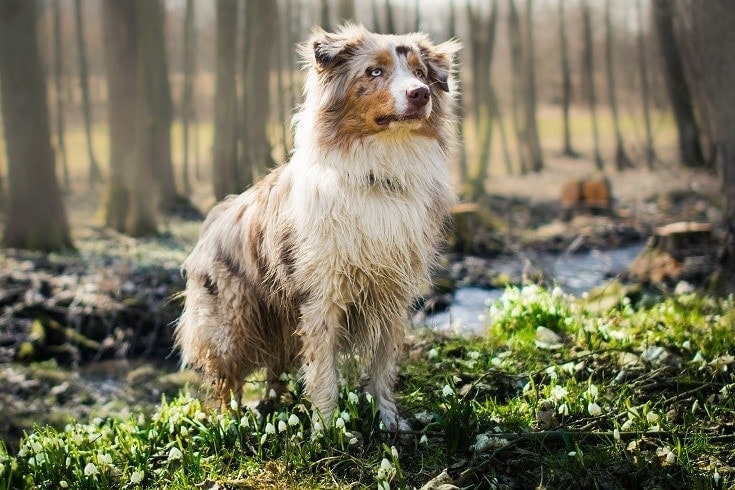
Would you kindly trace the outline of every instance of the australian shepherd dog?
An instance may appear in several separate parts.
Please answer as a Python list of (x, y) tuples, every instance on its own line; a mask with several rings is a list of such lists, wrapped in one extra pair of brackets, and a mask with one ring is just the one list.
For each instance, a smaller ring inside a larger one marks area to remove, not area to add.
[(338, 362), (342, 354), (356, 354), (369, 378), (364, 389), (375, 398), (383, 424), (392, 431), (401, 428), (393, 393), (409, 304), (427, 286), (442, 230), (454, 199), (448, 171), (448, 153), (453, 144), (454, 55), (461, 46), (453, 40), (435, 46), (425, 34), (383, 35), (371, 33), (361, 26), (348, 24), (332, 34), (316, 28), (301, 50), (307, 65), (304, 104), (295, 116), (295, 144), (292, 158), (240, 195), (230, 196), (210, 210), (202, 227), (198, 242), (182, 268), (187, 279), (184, 309), (176, 329), (176, 342), (184, 364), (198, 369), (214, 381), (215, 393), (223, 403), (240, 396), (245, 375), (265, 367), (269, 389), (283, 392), (282, 373), (299, 367), (315, 415), (329, 423), (339, 398)]

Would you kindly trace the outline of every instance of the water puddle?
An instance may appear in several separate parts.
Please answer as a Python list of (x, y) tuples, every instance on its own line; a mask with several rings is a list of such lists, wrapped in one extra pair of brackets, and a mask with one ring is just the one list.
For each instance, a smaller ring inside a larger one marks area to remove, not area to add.
[[(577, 254), (541, 254), (534, 265), (548, 272), (549, 277), (566, 292), (577, 296), (605, 282), (609, 279), (626, 271), (629, 264), (642, 250), (644, 243), (633, 245), (612, 250), (593, 250), (589, 252)], [(481, 334), (485, 327), (485, 320), (486, 307), (502, 296), (504, 289), (485, 289), (474, 287), (461, 287), (455, 292), (451, 305), (447, 310), (415, 320), (416, 322), (433, 329), (466, 335)], [(518, 270), (522, 270), (524, 266), (519, 259)]]

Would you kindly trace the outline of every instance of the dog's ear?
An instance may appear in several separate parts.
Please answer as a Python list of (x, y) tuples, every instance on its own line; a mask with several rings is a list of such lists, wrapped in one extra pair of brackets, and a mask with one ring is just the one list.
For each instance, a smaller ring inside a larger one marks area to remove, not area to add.
[(454, 65), (455, 54), (461, 49), (462, 45), (459, 41), (453, 39), (436, 46), (428, 42), (422, 42), (418, 44), (423, 58), (429, 69), (428, 77), (431, 82), (437, 84), (443, 91), (448, 92), (450, 91), (449, 81)]
[(326, 32), (321, 27), (314, 27), (310, 38), (306, 45), (302, 47), (302, 54), (307, 62), (313, 64), (317, 70), (322, 71), (337, 66), (346, 60), (350, 55), (356, 45), (357, 39), (354, 34), (347, 32), (357, 30), (357, 26), (347, 25), (335, 33)]

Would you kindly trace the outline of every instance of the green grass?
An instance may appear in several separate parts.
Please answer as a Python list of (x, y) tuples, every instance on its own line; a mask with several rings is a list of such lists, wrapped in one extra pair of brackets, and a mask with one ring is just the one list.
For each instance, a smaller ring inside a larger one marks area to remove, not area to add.
[(226, 414), (211, 410), (187, 394), (163, 403), (152, 417), (94, 419), (66, 426), (62, 431), (42, 426), (25, 436), (16, 455), (0, 447), (0, 489), (67, 486), (71, 488), (232, 488), (418, 488), (444, 471), (458, 487), (577, 487), (731, 488), (735, 483), (734, 378), (735, 300), (688, 294), (655, 300), (622, 298), (616, 307), (603, 313), (593, 313), (594, 299), (571, 297), (532, 285), (510, 290), (487, 310), (487, 335), (474, 338), (448, 337), (424, 331), (413, 332), (410, 353), (402, 368), (398, 391), (399, 404), (413, 429), (397, 438), (382, 431), (374, 403), (350, 382), (342, 387), (339, 406), (330, 424), (316, 434), (301, 383), (291, 380), (292, 391), (275, 412), (264, 415), (234, 403)]

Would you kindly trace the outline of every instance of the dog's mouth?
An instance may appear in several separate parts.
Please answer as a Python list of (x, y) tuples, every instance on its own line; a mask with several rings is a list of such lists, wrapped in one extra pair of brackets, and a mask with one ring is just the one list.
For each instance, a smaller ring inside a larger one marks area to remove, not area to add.
[(406, 122), (422, 120), (426, 117), (423, 113), (419, 112), (412, 112), (412, 113), (401, 115), (394, 114), (386, 115), (379, 116), (375, 118), (375, 123), (380, 126), (386, 126), (393, 122)]

